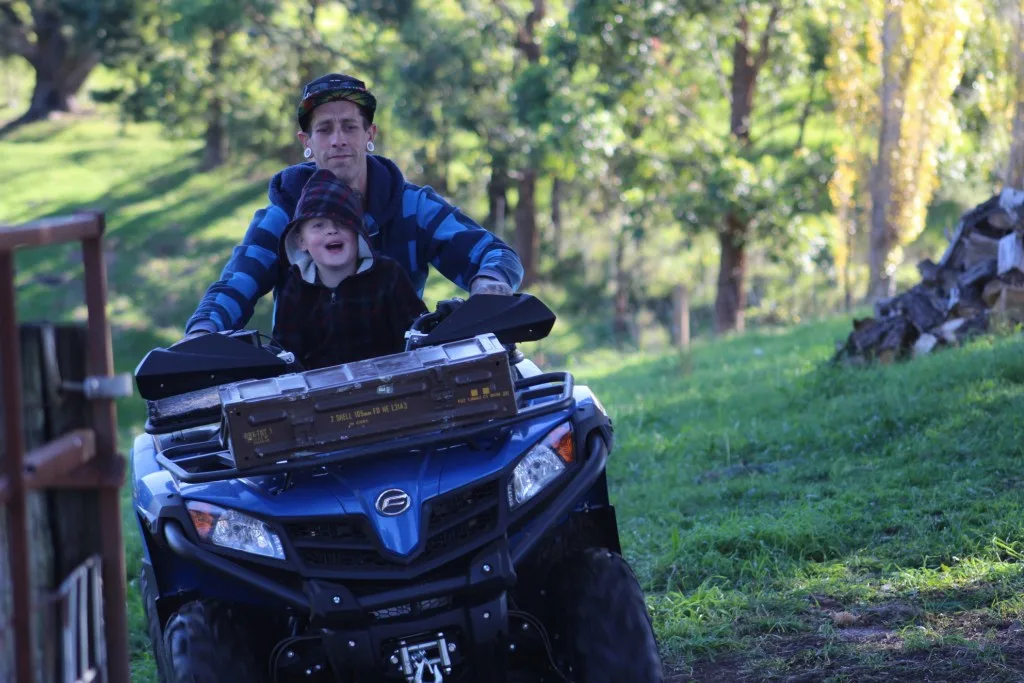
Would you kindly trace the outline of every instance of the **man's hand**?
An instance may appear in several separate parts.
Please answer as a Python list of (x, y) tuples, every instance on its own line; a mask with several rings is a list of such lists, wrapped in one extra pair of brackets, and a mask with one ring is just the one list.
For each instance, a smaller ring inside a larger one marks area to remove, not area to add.
[(186, 334), (183, 338), (171, 345), (172, 347), (200, 336), (211, 333), (211, 331), (204, 329), (200, 328)]
[(484, 276), (475, 278), (471, 283), (470, 295), (484, 294), (513, 295), (512, 288), (506, 283), (490, 277)]

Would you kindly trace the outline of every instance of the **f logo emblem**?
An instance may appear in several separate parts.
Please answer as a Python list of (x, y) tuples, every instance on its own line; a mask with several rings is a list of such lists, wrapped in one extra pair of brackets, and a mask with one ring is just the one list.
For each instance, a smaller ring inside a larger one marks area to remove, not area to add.
[(408, 510), (411, 505), (411, 498), (407, 493), (399, 489), (389, 489), (382, 492), (376, 500), (375, 506), (377, 511), (384, 516), (397, 516), (402, 514)]

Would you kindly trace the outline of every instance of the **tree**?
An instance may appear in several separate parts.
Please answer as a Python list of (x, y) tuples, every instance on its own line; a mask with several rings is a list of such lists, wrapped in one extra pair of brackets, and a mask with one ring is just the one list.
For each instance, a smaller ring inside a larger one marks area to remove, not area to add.
[(517, 93), (528, 105), (517, 107), (520, 122), (525, 124), (525, 149), (521, 153), (523, 163), (515, 174), (518, 191), (518, 197), (514, 215), (516, 228), (514, 246), (522, 261), (524, 271), (523, 286), (529, 286), (536, 281), (540, 242), (537, 225), (536, 191), (539, 172), (538, 168), (543, 152), (537, 143), (538, 113), (543, 111), (540, 100), (546, 99), (548, 84), (544, 81), (548, 71), (541, 65), (543, 50), (538, 27), (548, 14), (545, 0), (532, 0), (531, 9), (520, 17), (502, 0), (495, 0), (496, 5), (508, 21), (514, 25), (515, 46), (528, 64), (517, 80)]
[(4, 131), (29, 123), (47, 118), (51, 113), (70, 111), (76, 95), (93, 69), (99, 64), (115, 57), (136, 45), (136, 16), (142, 4), (141, 0), (0, 0), (0, 56), (17, 56), (27, 60), (34, 72), (35, 80), (29, 107), (22, 115), (4, 127)]
[[(730, 79), (730, 133), (738, 142), (741, 150), (747, 150), (751, 144), (751, 122), (759, 74), (771, 57), (772, 39), (780, 13), (780, 3), (776, 1), (771, 3), (767, 19), (759, 35), (751, 34), (751, 15), (745, 5), (739, 6), (736, 16), (736, 25), (732, 54), (732, 71)], [(716, 331), (720, 333), (734, 330), (742, 331), (744, 327), (744, 311), (746, 304), (746, 249), (749, 239), (749, 217), (731, 208), (726, 212), (718, 231), (721, 255), (715, 310)]]
[(125, 113), (135, 120), (157, 120), (177, 135), (203, 137), (202, 170), (210, 170), (224, 163), (233, 149), (245, 149), (263, 154), (280, 151), (289, 142), (294, 150), (294, 101), (299, 88), (300, 63), (310, 64), (302, 51), (294, 50), (287, 21), (307, 19), (309, 15), (297, 14), (295, 4), (276, 5), (269, 0), (173, 0), (162, 5), (145, 50), (123, 68), (133, 84), (122, 100)]
[[(851, 176), (841, 181), (846, 187), (841, 214), (847, 221), (856, 201), (848, 188), (868, 186), (870, 197), (869, 299), (891, 296), (895, 286), (893, 275), (902, 255), (901, 247), (917, 237), (923, 231), (927, 208), (937, 184), (937, 158), (939, 147), (956, 124), (951, 97), (961, 75), (960, 59), (968, 26), (980, 9), (976, 1), (924, 0), (914, 3), (895, 0), (877, 0), (855, 11), (849, 6), (839, 8), (844, 17), (836, 22), (838, 52), (835, 59), (841, 73), (829, 82), (839, 103), (839, 123), (844, 132), (839, 172)], [(876, 141), (874, 150), (856, 146), (866, 131)]]
[(1012, 37), (1011, 53), (1013, 64), (1015, 103), (1013, 107), (1012, 127), (1005, 182), (1006, 187), (1024, 189), (1024, 2), (1015, 2), (1015, 22), (1011, 33)]

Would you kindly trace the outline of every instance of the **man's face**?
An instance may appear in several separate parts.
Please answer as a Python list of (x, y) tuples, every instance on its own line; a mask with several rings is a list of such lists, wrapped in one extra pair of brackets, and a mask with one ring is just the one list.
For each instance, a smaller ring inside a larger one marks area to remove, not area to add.
[(359, 109), (354, 103), (347, 101), (333, 101), (316, 107), (312, 112), (309, 135), (300, 131), (299, 136), (305, 146), (311, 149), (318, 168), (330, 170), (341, 180), (351, 185), (366, 171), (366, 144), (376, 136), (376, 125), (367, 126)]
[(330, 218), (317, 217), (309, 219), (302, 223), (299, 234), (299, 247), (309, 252), (313, 260), (318, 266), (339, 269), (347, 268), (355, 264), (358, 258), (358, 239), (354, 230), (340, 225)]

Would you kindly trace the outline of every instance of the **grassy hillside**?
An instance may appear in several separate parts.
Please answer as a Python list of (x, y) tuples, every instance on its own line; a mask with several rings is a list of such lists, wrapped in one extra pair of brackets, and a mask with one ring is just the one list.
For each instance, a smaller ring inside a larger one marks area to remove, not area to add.
[[(625, 549), (647, 591), (665, 653), (681, 680), (1020, 680), (1024, 667), (1022, 646), (1024, 518), (1019, 487), (1024, 480), (1020, 415), (1024, 406), (1024, 345), (1016, 338), (990, 339), (906, 365), (854, 371), (827, 367), (834, 341), (846, 335), (849, 321), (836, 320), (696, 346), (688, 355), (626, 356), (607, 351), (580, 352), (579, 332), (562, 323), (555, 338), (539, 346), (594, 387), (615, 418), (617, 442), (609, 473)], [(271, 165), (198, 175), (195, 144), (165, 140), (157, 128), (85, 121), (43, 124), (0, 143), (0, 222), (19, 221), (88, 206), (108, 209), (111, 306), (117, 367), (130, 371), (149, 347), (172, 341), (263, 199)], [(23, 252), (19, 257), (19, 305), (26, 319), (81, 317), (80, 263), (69, 250)], [(134, 583), (130, 597), (135, 681), (155, 681)], [(137, 430), (143, 409), (137, 397), (119, 405), (123, 440)], [(138, 574), (138, 539), (126, 504), (129, 579)], [(447, 293), (434, 282), (431, 297)], [(265, 308), (255, 324), (266, 324)]]

